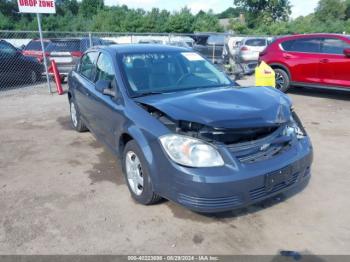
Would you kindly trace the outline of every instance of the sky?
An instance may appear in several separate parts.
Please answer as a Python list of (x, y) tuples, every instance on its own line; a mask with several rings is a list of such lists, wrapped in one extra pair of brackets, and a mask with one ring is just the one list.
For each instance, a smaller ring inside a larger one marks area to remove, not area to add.
[[(185, 6), (191, 9), (192, 13), (196, 13), (201, 10), (208, 11), (206, 10), (213, 9), (214, 13), (218, 13), (223, 11), (229, 7), (233, 5), (233, 0), (105, 0), (105, 4), (109, 5), (124, 4), (131, 8), (142, 8), (149, 11), (152, 7), (156, 7), (160, 9), (166, 9), (170, 11), (178, 10)], [(292, 6), (292, 18), (295, 18), (301, 15), (307, 15), (313, 12), (316, 6), (317, 6), (318, 0), (290, 0)]]

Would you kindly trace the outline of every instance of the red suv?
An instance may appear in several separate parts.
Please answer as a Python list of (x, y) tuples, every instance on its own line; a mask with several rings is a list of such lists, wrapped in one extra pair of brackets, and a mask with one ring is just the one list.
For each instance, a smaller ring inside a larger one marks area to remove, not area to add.
[(350, 90), (350, 36), (334, 34), (310, 34), (306, 35), (296, 35), (278, 38), (265, 49), (260, 55), (260, 60), (264, 61), (272, 67), (276, 73), (276, 87), (284, 92), (291, 86), (300, 86), (326, 88), (340, 90)]

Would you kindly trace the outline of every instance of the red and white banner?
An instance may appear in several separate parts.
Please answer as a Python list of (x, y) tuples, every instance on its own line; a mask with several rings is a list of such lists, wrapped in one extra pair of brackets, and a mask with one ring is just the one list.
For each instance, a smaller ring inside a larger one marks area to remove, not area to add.
[(21, 13), (56, 13), (55, 2), (55, 0), (18, 0), (18, 5), (20, 14)]

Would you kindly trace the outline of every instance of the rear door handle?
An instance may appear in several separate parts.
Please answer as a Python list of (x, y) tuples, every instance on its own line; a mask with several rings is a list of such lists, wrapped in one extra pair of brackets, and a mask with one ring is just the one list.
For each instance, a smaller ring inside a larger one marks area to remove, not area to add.
[(320, 62), (323, 63), (328, 63), (329, 61), (329, 59), (321, 59)]
[(293, 58), (292, 57), (292, 56), (287, 54), (284, 54), (283, 57), (287, 59)]

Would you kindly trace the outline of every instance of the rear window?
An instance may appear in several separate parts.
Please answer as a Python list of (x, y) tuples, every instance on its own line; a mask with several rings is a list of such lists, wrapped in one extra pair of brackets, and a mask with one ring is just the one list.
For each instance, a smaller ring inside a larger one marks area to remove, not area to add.
[(51, 51), (58, 52), (68, 52), (77, 51), (81, 51), (80, 46), (80, 40), (68, 40), (66, 41), (53, 41), (48, 45), (47, 50), (49, 52), (53, 52)]
[(293, 40), (289, 41), (288, 41), (281, 43), (282, 48), (286, 51), (292, 51), (292, 48), (295, 41)]
[(208, 44), (211, 45), (224, 45), (225, 41), (225, 36), (221, 35), (212, 35), (211, 37), (210, 35), (207, 41)]
[(298, 39), (284, 42), (281, 44), (282, 48), (286, 51), (298, 52), (311, 53), (320, 53), (321, 51), (321, 39), (317, 38), (307, 38), (303, 39)]
[(249, 39), (245, 41), (245, 45), (252, 46), (265, 46), (267, 45), (267, 41), (264, 39)]
[[(42, 49), (41, 46), (41, 42), (39, 41), (30, 41), (25, 48), (25, 50), (29, 50), (40, 51)], [(44, 41), (44, 48), (46, 49), (50, 43), (49, 41)]]

